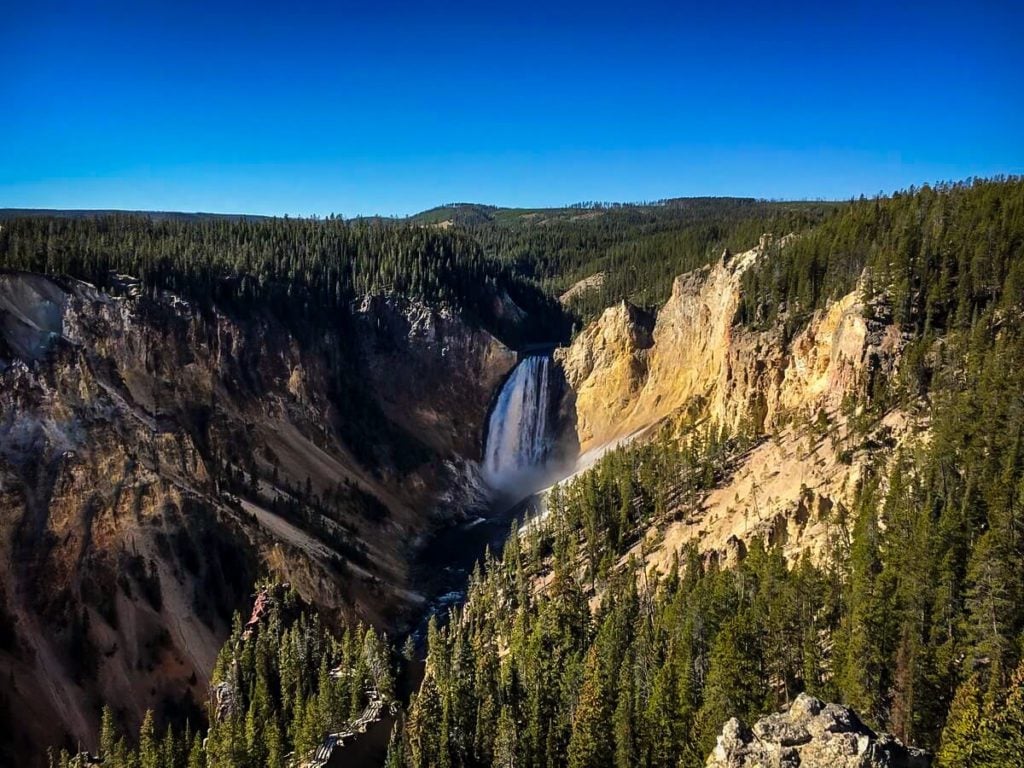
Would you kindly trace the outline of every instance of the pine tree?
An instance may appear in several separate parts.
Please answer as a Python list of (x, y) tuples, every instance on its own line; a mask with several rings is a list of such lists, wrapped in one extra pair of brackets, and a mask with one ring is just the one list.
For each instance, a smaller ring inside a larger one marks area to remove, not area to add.
[(679, 737), (675, 715), (678, 707), (675, 697), (677, 685), (673, 677), (673, 664), (663, 663), (657, 671), (645, 714), (644, 740), (646, 744), (647, 764), (653, 768), (675, 768), (679, 752)]
[(889, 663), (884, 646), (887, 636), (887, 617), (893, 614), (887, 602), (891, 594), (886, 592), (879, 583), (879, 576), (882, 570), (879, 530), (873, 495), (868, 491), (860, 501), (862, 508), (853, 530), (853, 544), (850, 554), (850, 576), (847, 588), (849, 610), (839, 638), (837, 653), (840, 657), (839, 686), (845, 701), (865, 717), (877, 722), (880, 713), (879, 700), (885, 688), (885, 676)]
[(494, 756), (492, 764), (493, 768), (516, 768), (524, 763), (519, 758), (519, 742), (515, 722), (509, 707), (502, 707), (498, 719), (498, 723), (494, 746)]
[(982, 728), (982, 714), (981, 693), (977, 674), (973, 675), (958, 688), (951, 705), (945, 728), (943, 732), (941, 746), (937, 754), (938, 765), (944, 768), (970, 768), (979, 764)]
[(628, 659), (622, 666), (619, 675), (617, 702), (612, 721), (615, 749), (614, 764), (616, 768), (632, 768), (639, 763), (638, 739), (634, 695), (632, 688), (633, 679), (631, 663)]
[(154, 715), (152, 710), (147, 709), (139, 733), (139, 760), (140, 768), (161, 768), (161, 761), (160, 748), (156, 738), (155, 729)]
[(113, 761), (116, 753), (116, 748), (118, 737), (116, 726), (114, 722), (113, 713), (108, 705), (103, 706), (101, 718), (100, 743), (100, 756), (106, 761)]
[(159, 759), (158, 764), (163, 768), (179, 768), (181, 756), (181, 752), (178, 743), (173, 734), (172, 729), (168, 726), (159, 748)]
[(608, 726), (610, 716), (608, 694), (596, 644), (588, 652), (585, 663), (582, 685), (572, 720), (572, 729), (567, 755), (569, 768), (602, 768), (611, 764), (614, 752), (611, 732)]
[(245, 730), (245, 749), (247, 758), (250, 763), (256, 765), (266, 765), (267, 759), (266, 744), (264, 730), (264, 715), (259, 714), (259, 709), (255, 702), (250, 706), (246, 715)]
[(205, 768), (206, 764), (206, 756), (202, 740), (198, 732), (194, 737), (190, 747), (187, 765), (187, 768)]
[(406, 764), (405, 757), (405, 749), (402, 737), (401, 723), (396, 723), (391, 732), (389, 739), (388, 747), (384, 764), (384, 768), (405, 768)]
[(1018, 665), (1011, 680), (1009, 694), (1003, 708), (1002, 721), (998, 729), (1001, 745), (998, 753), (1007, 765), (1024, 765), (1024, 659)]
[(410, 706), (410, 714), (407, 722), (409, 746), (410, 768), (431, 768), (440, 764), (440, 757), (443, 741), (442, 727), (443, 705), (433, 674), (429, 670), (414, 701)]
[(267, 768), (284, 768), (286, 751), (280, 726), (276, 716), (271, 716), (265, 725), (264, 732), (264, 739)]
[(701, 735), (699, 742), (704, 754), (710, 752), (718, 732), (729, 718), (736, 717), (746, 720), (764, 710), (767, 697), (766, 685), (762, 675), (758, 633), (752, 615), (740, 615), (726, 622), (714, 640), (707, 679), (704, 688), (704, 702), (698, 717)]

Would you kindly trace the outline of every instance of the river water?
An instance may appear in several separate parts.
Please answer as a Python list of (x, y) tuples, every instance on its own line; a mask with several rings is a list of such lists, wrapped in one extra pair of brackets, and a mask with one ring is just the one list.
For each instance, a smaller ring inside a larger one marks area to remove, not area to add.
[[(402, 671), (402, 692), (405, 699), (420, 686), (427, 628), (434, 615), (443, 624), (451, 611), (465, 600), (469, 577), (476, 563), (482, 560), (487, 550), (499, 558), (513, 525), (517, 528), (528, 518), (541, 510), (541, 498), (535, 493), (552, 480), (545, 467), (551, 443), (550, 355), (530, 355), (523, 358), (506, 381), (497, 399), (489, 420), (482, 472), (483, 477), (492, 490), (492, 502), (488, 508), (464, 521), (437, 531), (419, 553), (413, 569), (413, 584), (428, 600), (426, 608), (410, 633), (419, 658)], [(333, 753), (328, 765), (334, 767), (368, 768), (383, 764), (394, 719), (389, 715), (370, 725), (366, 732)]]
[(513, 524), (518, 528), (524, 520), (540, 511), (541, 499), (535, 494), (502, 509), (492, 509), (488, 515), (474, 518), (464, 523), (439, 531), (422, 551), (414, 570), (414, 582), (427, 594), (432, 596), (427, 609), (411, 634), (418, 647), (423, 643), (430, 618), (436, 616), (443, 621), (452, 608), (461, 605), (466, 596), (469, 577), (475, 564), (482, 560), (488, 548), (496, 557), (500, 556)]
[(513, 522), (521, 523), (523, 518), (537, 510), (540, 501), (533, 494), (551, 480), (545, 469), (552, 442), (550, 354), (524, 356), (509, 376), (500, 392), (490, 416), (485, 444), (482, 476), (493, 492), (491, 507), (480, 515), (437, 533), (421, 553), (415, 572), (415, 585), (433, 597), (429, 607), (413, 634), (415, 640), (421, 642), (429, 619), (436, 614), (443, 618), (451, 608), (464, 600), (468, 578), (474, 566), (489, 548), (496, 556), (500, 554)]

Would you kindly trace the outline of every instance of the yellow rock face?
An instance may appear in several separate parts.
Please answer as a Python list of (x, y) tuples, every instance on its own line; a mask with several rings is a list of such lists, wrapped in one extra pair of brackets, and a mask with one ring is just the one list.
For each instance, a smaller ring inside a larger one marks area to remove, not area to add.
[(757, 248), (676, 278), (671, 296), (657, 316), (652, 333), (639, 323), (639, 313), (624, 304), (609, 308), (574, 340), (573, 345), (556, 353), (575, 396), (576, 429), (582, 453), (614, 443), (682, 410), (734, 427), (747, 418), (760, 431), (777, 422), (784, 413), (836, 409), (845, 394), (858, 384), (865, 365), (868, 333), (856, 292), (844, 297), (816, 317), (786, 346), (778, 330), (752, 331), (734, 324), (743, 272), (765, 255), (765, 241)]
[[(649, 564), (665, 571), (681, 548), (692, 541), (706, 557), (729, 563), (742, 556), (755, 539), (780, 548), (793, 560), (805, 552), (816, 558), (828, 550), (828, 538), (851, 501), (867, 457), (847, 441), (848, 429), (841, 405), (848, 395), (863, 396), (870, 377), (890, 375), (897, 363), (901, 343), (898, 328), (867, 324), (858, 291), (842, 297), (811, 318), (802, 331), (787, 342), (780, 327), (756, 331), (733, 322), (740, 302), (742, 272), (768, 255), (764, 238), (758, 248), (676, 278), (671, 295), (648, 333), (639, 312), (623, 304), (610, 308), (557, 355), (574, 396), (575, 421), (582, 454), (588, 458), (667, 419), (711, 422), (762, 437), (752, 450), (740, 457), (721, 485), (687, 508), (669, 509), (669, 521), (652, 529), (642, 549)], [(920, 430), (904, 413), (891, 412), (875, 428), (901, 442)], [(811, 427), (823, 411), (825, 420)]]
[(648, 352), (653, 342), (649, 333), (639, 321), (638, 312), (623, 302), (605, 310), (600, 319), (586, 328), (569, 348), (557, 350), (556, 357), (563, 367), (569, 387), (575, 395), (576, 428), (581, 450), (586, 451), (595, 444), (603, 444), (622, 434), (623, 418), (635, 404), (647, 376)]

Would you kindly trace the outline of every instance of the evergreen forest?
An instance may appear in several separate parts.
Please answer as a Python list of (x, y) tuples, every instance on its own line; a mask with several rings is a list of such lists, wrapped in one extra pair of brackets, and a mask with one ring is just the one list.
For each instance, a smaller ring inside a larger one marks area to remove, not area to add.
[[(105, 711), (101, 752), (112, 768), (280, 767), (315, 750), (321, 739), (379, 700), (399, 710), (387, 757), (388, 768), (630, 768), (698, 768), (727, 720), (775, 712), (803, 691), (853, 707), (869, 725), (935, 752), (939, 768), (994, 768), (1024, 763), (1024, 179), (997, 178), (914, 188), (889, 196), (833, 203), (707, 198), (624, 206), (598, 204), (530, 211), (453, 204), (404, 220), (162, 218), (140, 215), (13, 217), (1, 221), (0, 267), (81, 279), (114, 290), (125, 273), (149, 289), (177, 292), (208, 310), (272, 312), (299, 331), (342, 319), (356, 297), (386, 291), (454, 308), (511, 343), (568, 340), (573, 332), (618, 300), (656, 312), (677, 275), (755, 246), (763, 233), (773, 234), (769, 255), (743, 275), (742, 301), (734, 321), (756, 329), (776, 325), (790, 338), (833, 299), (860, 290), (869, 319), (894, 323), (907, 340), (897, 378), (874, 381), (845, 413), (851, 428), (841, 435), (827, 422), (804, 425), (814, 440), (840, 440), (845, 453), (874, 456), (849, 508), (832, 508), (827, 558), (787, 563), (779, 549), (755, 543), (737, 564), (700, 556), (693, 546), (679, 552), (667, 573), (645, 567), (644, 552), (662, 527), (722, 479), (739, 456), (772, 436), (680, 416), (654, 438), (611, 451), (592, 468), (549, 492), (545, 515), (511, 530), (503, 550), (488, 554), (473, 573), (465, 603), (428, 630), (421, 683), (405, 702), (395, 682), (414, 667), (418, 648), (400, 654), (372, 628), (328, 626), (284, 587), (264, 585), (276, 597), (255, 628), (237, 622), (217, 661), (205, 723), (159, 733), (150, 714), (138, 733), (121, 733), (115, 713)], [(928, 435), (890, 456), (881, 418), (895, 407), (928, 420)], [(602, 271), (605, 281), (562, 305), (556, 298), (576, 282)], [(501, 309), (507, 299), (526, 312), (524, 323)], [(72, 759), (66, 754), (51, 757), (62, 768)]]

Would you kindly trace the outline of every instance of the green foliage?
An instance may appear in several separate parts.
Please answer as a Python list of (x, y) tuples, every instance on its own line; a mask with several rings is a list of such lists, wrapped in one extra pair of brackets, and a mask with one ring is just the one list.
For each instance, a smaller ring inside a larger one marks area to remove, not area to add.
[(578, 280), (603, 272), (604, 281), (601, 287), (582, 293), (569, 303), (581, 323), (591, 320), (606, 307), (625, 299), (650, 311), (660, 306), (669, 295), (676, 275), (701, 267), (722, 255), (724, 248), (736, 253), (754, 246), (764, 232), (782, 235), (807, 228), (841, 206), (833, 203), (778, 203), (742, 198), (683, 198), (650, 204), (628, 205), (590, 203), (563, 209), (517, 210), (449, 210), (441, 216), (464, 226), (467, 232), (480, 241), (486, 253), (512, 266), (516, 273), (533, 280), (553, 294), (561, 294)]
[[(139, 279), (144, 290), (170, 290), (208, 308), (242, 312), (271, 312), (299, 333), (339, 320), (356, 296), (386, 292), (454, 307), (511, 343), (564, 340), (574, 315), (578, 326), (622, 298), (652, 310), (668, 297), (674, 276), (717, 259), (723, 248), (744, 249), (754, 245), (763, 232), (801, 231), (837, 208), (835, 204), (779, 203), (733, 198), (689, 198), (648, 205), (602, 205), (533, 211), (467, 206), (444, 207), (404, 221), (380, 219), (316, 219), (154, 216), (107, 213), (93, 216), (16, 216), (5, 220), (0, 232), (0, 268), (71, 276), (114, 291), (126, 288), (124, 274)], [(565, 312), (553, 298), (579, 279), (604, 271), (604, 285), (577, 297)], [(527, 312), (524, 319), (506, 310), (506, 296)]]
[[(467, 316), (514, 342), (539, 334), (542, 340), (560, 337), (565, 331), (558, 305), (500, 263), (484, 255), (479, 243), (462, 232), (383, 221), (308, 219), (157, 218), (137, 215), (112, 214), (92, 217), (29, 217), (6, 220), (0, 230), (0, 268), (71, 276), (114, 291), (126, 287), (125, 275), (138, 279), (145, 290), (169, 290), (198, 303), (201, 307), (244, 312), (270, 312), (300, 333), (337, 321), (357, 295), (391, 293), (457, 307)], [(505, 293), (529, 313), (524, 323), (495, 310), (496, 300)]]
[[(689, 551), (660, 579), (641, 571), (627, 553), (641, 553), (650, 534), (720, 480), (749, 438), (700, 429), (611, 452), (587, 472), (551, 491), (545, 516), (511, 539), (500, 560), (489, 557), (472, 579), (468, 602), (446, 630), (431, 633), (428, 697), (413, 702), (408, 727), (411, 740), (431, 734), (430, 752), (418, 752), (416, 766), (503, 764), (544, 768), (567, 765), (699, 766), (727, 717), (751, 718), (782, 705), (804, 689), (852, 705), (871, 725), (938, 752), (940, 764), (988, 767), (1021, 763), (1024, 608), (1024, 412), (1024, 335), (1020, 273), (1024, 258), (1021, 183), (1008, 181), (926, 190), (891, 201), (856, 203), (821, 226), (837, 228), (862, 262), (824, 261), (819, 282), (786, 284), (768, 302), (794, 319), (851, 287), (866, 268), (872, 311), (903, 323), (912, 371), (884, 387), (869, 385), (853, 433), (871, 434), (892, 402), (929, 417), (929, 437), (894, 454), (876, 449), (885, 442), (884, 429), (862, 447), (882, 459), (866, 466), (853, 509), (836, 519), (850, 529), (834, 539), (828, 567), (785, 563), (780, 553), (754, 542), (742, 563), (727, 571)], [(894, 227), (909, 241), (931, 243), (943, 239), (945, 260), (898, 258)], [(499, 724), (470, 744), (457, 737), (482, 713), (497, 712)], [(463, 672), (495, 665), (484, 687)], [(986, 248), (964, 250), (959, 239), (983, 235)], [(782, 252), (782, 271), (799, 269)], [(904, 285), (892, 279), (901, 269), (910, 270)], [(939, 280), (948, 288), (918, 290)]]
[(788, 324), (797, 324), (830, 300), (857, 289), (859, 282), (870, 307), (875, 298), (883, 295), (895, 321), (923, 336), (938, 330), (967, 327), (976, 313), (994, 304), (1007, 309), (1019, 308), (1024, 298), (1024, 262), (1019, 258), (1024, 241), (1024, 179), (1009, 178), (927, 186), (895, 194), (890, 198), (862, 199), (840, 209), (784, 246), (776, 242), (772, 255), (743, 275), (742, 321), (769, 324), (784, 314)]
[[(737, 570), (722, 570), (687, 552), (684, 565), (656, 584), (643, 577), (634, 563), (623, 570), (598, 565), (619, 560), (655, 518), (658, 487), (705, 488), (722, 469), (723, 455), (739, 447), (710, 431), (675, 440), (663, 433), (655, 442), (612, 452), (581, 477), (554, 491), (548, 499), (549, 513), (506, 547), (500, 560), (490, 557), (471, 580), (468, 602), (446, 629), (430, 631), (426, 681), (411, 706), (406, 731), (411, 748), (406, 754), (407, 765), (630, 766), (702, 765), (705, 749), (729, 716), (756, 714), (781, 703), (804, 687), (804, 617), (813, 631), (826, 623), (821, 606), (830, 602), (821, 573), (808, 565), (789, 573), (779, 554), (755, 548)], [(484, 717), (490, 722), (498, 711), (497, 726), (479, 730), (473, 742), (460, 737)], [(591, 611), (586, 594), (598, 582), (603, 589), (599, 604)], [(547, 587), (534, 591), (539, 578)]]
[(338, 639), (322, 623), (316, 613), (304, 607), (294, 592), (266, 584), (262, 589), (269, 595), (266, 612), (255, 627), (244, 627), (237, 615), (231, 635), (219, 654), (211, 684), (209, 727), (204, 739), (187, 728), (179, 734), (167, 728), (162, 738), (157, 733), (153, 711), (147, 711), (133, 750), (118, 733), (110, 709), (104, 708), (100, 744), (105, 767), (117, 768), (285, 768), (289, 754), (305, 755), (315, 749), (327, 733), (340, 730), (369, 704), (371, 692), (389, 702), (394, 694), (394, 674), (391, 650), (380, 635), (359, 625), (347, 627)]
[[(707, 262), (719, 247), (749, 247), (761, 231), (800, 233), (746, 273), (737, 321), (755, 325), (784, 321), (790, 333), (831, 299), (861, 288), (871, 322), (893, 323), (907, 338), (898, 381), (869, 380), (852, 432), (866, 436), (892, 403), (929, 418), (929, 438), (866, 470), (827, 567), (785, 561), (756, 542), (732, 570), (686, 549), (673, 569), (659, 578), (637, 565), (649, 535), (718, 482), (750, 438), (705, 427), (611, 452), (589, 471), (549, 493), (546, 517), (513, 534), (499, 559), (489, 556), (471, 578), (468, 601), (444, 630), (432, 625), (424, 680), (389, 748), (388, 766), (699, 766), (726, 718), (756, 716), (788, 702), (802, 689), (852, 705), (874, 726), (936, 751), (941, 765), (986, 768), (1024, 763), (1024, 390), (1024, 181), (1002, 179), (928, 188), (842, 206), (771, 205), (744, 201), (698, 201), (618, 208), (595, 206), (544, 214), (483, 209), (432, 212), (451, 229), (365, 223), (297, 222), (181, 224), (100, 219), (76, 225), (40, 221), (4, 227), (0, 247), (8, 265), (111, 280), (110, 269), (138, 273), (147, 286), (170, 288), (207, 301), (238, 303), (277, 298), (299, 318), (342, 304), (355, 293), (391, 287), (486, 314), (498, 288), (559, 290), (599, 270), (609, 279), (573, 306), (584, 317), (622, 297), (650, 306), (664, 298), (675, 274)], [(208, 748), (167, 747), (147, 728), (137, 754), (125, 748), (105, 716), (103, 742), (117, 768), (158, 750), (164, 761), (247, 766), (281, 764), (284, 754), (309, 750), (332, 722), (360, 711), (363, 680), (390, 691), (388, 654), (375, 634), (351, 629), (341, 641), (332, 640), (315, 619), (278, 620), (278, 629), (245, 636), (239, 623), (220, 657), (214, 679), (236, 694), (226, 716), (212, 710)], [(205, 261), (206, 246), (224, 253)], [(335, 664), (351, 675), (331, 677)]]
[(1024, 662), (1021, 662), (1014, 673), (1007, 693), (984, 702), (977, 674), (966, 680), (957, 691), (943, 735), (942, 746), (937, 755), (938, 765), (943, 768), (995, 768), (1024, 764)]
[(982, 748), (981, 740), (982, 732), (982, 705), (978, 677), (974, 675), (963, 683), (958, 689), (952, 703), (942, 738), (942, 746), (937, 756), (940, 765), (961, 768), (978, 764)]

